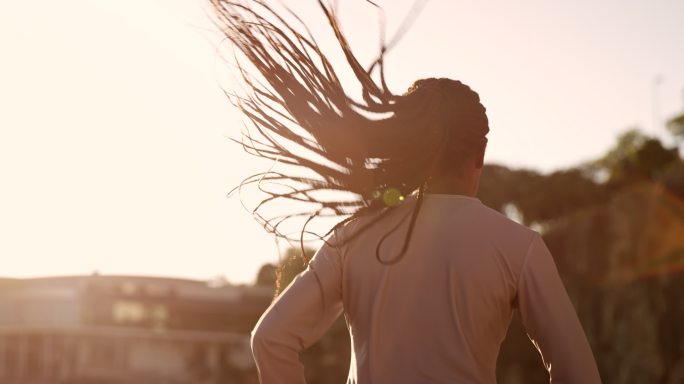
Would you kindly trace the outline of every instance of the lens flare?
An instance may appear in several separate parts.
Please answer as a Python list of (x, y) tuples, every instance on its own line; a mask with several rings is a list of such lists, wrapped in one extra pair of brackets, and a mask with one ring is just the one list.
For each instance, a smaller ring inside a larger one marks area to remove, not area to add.
[(392, 207), (396, 206), (400, 204), (404, 201), (404, 197), (398, 189), (394, 188), (387, 188), (382, 195), (383, 202), (387, 206)]

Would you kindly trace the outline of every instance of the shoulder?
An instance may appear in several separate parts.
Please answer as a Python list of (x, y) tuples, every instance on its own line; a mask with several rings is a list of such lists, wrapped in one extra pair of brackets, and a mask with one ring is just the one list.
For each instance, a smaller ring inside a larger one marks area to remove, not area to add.
[(478, 242), (483, 249), (490, 250), (492, 255), (496, 255), (512, 262), (513, 270), (518, 270), (524, 262), (526, 256), (535, 240), (541, 238), (540, 234), (536, 231), (524, 225), (513, 220), (502, 213), (483, 204), (478, 204), (470, 207), (468, 214), (468, 225), (466, 231), (474, 241)]
[(387, 213), (383, 210), (375, 212), (361, 215), (357, 217), (352, 217), (348, 219), (348, 221), (334, 229), (331, 234), (329, 240), (330, 244), (340, 251), (342, 251), (349, 242), (363, 235), (363, 231), (369, 228)]
[(481, 221), (483, 225), (486, 225), (493, 230), (503, 233), (509, 233), (514, 236), (523, 237), (530, 239), (536, 235), (538, 235), (538, 233), (532, 229), (520, 223), (515, 221), (502, 213), (483, 204), (480, 204), (473, 208), (476, 210), (474, 217)]

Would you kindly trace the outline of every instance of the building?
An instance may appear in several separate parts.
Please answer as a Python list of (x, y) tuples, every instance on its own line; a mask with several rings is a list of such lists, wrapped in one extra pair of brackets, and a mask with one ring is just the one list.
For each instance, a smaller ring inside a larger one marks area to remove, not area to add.
[(9, 384), (76, 383), (245, 383), (256, 380), (249, 344), (249, 331), (272, 298), (273, 292), (271, 288), (209, 284), (200, 281), (148, 277), (91, 275), (85, 276), (27, 279), (0, 279), (0, 382)]

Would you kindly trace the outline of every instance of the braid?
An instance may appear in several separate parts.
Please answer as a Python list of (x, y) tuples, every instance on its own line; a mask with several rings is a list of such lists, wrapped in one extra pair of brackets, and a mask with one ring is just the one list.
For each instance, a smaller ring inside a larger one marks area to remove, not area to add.
[(449, 152), (440, 154), (446, 161), (453, 160), (453, 156), (470, 155), (472, 151), (478, 149), (487, 142), (486, 135), (489, 131), (486, 109), (480, 102), (479, 95), (462, 82), (445, 78), (429, 78), (416, 81), (403, 96), (408, 104), (416, 104), (416, 99), (429, 103), (433, 103), (438, 111), (432, 118), (437, 129), (445, 134), (444, 141), (445, 147), (441, 150)]
[[(239, 192), (251, 184), (267, 195), (251, 212), (265, 229), (279, 237), (303, 243), (307, 225), (317, 217), (348, 217), (334, 226), (331, 232), (350, 221), (362, 216), (377, 214), (369, 223), (340, 241), (348, 242), (404, 201), (404, 197), (418, 189), (418, 199), (412, 211), (409, 230), (400, 256), (389, 261), (394, 263), (405, 253), (419, 212), (427, 180), (435, 171), (445, 167), (469, 148), (485, 141), (488, 125), (484, 107), (480, 104), (478, 95), (460, 81), (430, 78), (416, 81), (405, 94), (397, 96), (389, 91), (384, 78), (384, 55), (388, 48), (383, 44), (378, 57), (368, 69), (364, 69), (353, 53), (339, 25), (333, 9), (318, 0), (319, 5), (361, 88), (361, 101), (350, 96), (343, 87), (332, 64), (318, 46), (313, 36), (295, 15), (298, 26), (293, 26), (263, 0), (240, 1), (209, 0), (216, 16), (215, 21), (243, 58), (238, 61), (238, 70), (246, 85), (246, 95), (228, 94), (232, 103), (240, 109), (250, 123), (240, 143), (248, 153), (283, 164), (294, 170), (290, 173), (268, 171), (248, 177), (234, 190)], [(306, 206), (301, 212), (268, 217), (263, 214), (265, 206), (277, 201), (294, 203)], [(296, 217), (304, 220), (303, 229), (293, 236), (281, 230), (281, 224)], [(348, 199), (333, 198), (331, 192), (343, 192)], [(378, 244), (378, 260), (382, 261), (379, 250), (386, 236)], [(377, 119), (369, 118), (379, 114), (389, 117)], [(374, 80), (374, 74), (379, 74), (380, 82)]]

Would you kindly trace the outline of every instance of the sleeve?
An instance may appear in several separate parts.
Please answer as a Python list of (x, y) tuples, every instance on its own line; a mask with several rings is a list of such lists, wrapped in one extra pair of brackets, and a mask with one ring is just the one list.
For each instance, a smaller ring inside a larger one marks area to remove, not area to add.
[(309, 263), (309, 267), (294, 279), (262, 316), (252, 332), (251, 345), (261, 384), (274, 384), (278, 383), (291, 384), (305, 383), (304, 368), (299, 359), (299, 353), (317, 341), (342, 313), (341, 263), (337, 249), (325, 244), (318, 251)]
[(551, 254), (539, 235), (535, 234), (523, 264), (518, 286), (518, 304), (523, 324), (532, 342), (539, 351), (545, 366), (551, 377), (551, 382), (561, 384), (587, 384), (602, 383), (598, 371), (591, 349), (576, 313), (559, 276)]

